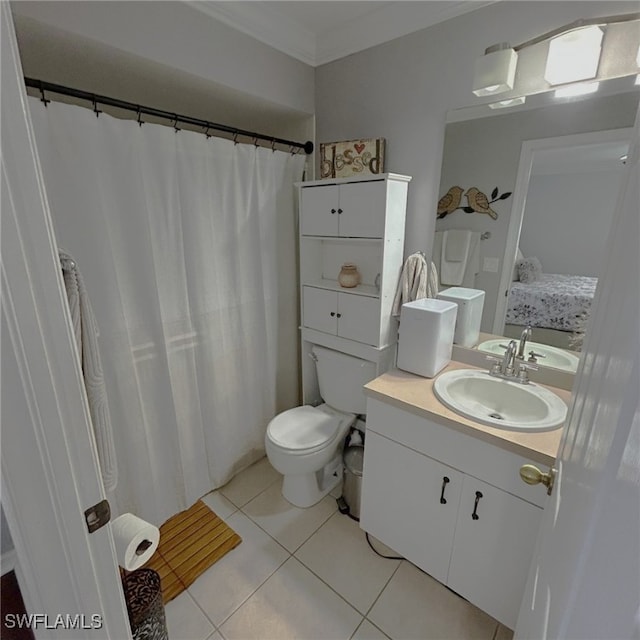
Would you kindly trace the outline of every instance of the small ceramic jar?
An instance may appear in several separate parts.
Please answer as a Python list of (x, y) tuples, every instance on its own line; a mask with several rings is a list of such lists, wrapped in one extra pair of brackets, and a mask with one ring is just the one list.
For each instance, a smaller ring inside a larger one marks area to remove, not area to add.
[(345, 288), (351, 288), (355, 287), (360, 283), (361, 277), (356, 265), (352, 263), (344, 263), (338, 277), (338, 281), (341, 286)]

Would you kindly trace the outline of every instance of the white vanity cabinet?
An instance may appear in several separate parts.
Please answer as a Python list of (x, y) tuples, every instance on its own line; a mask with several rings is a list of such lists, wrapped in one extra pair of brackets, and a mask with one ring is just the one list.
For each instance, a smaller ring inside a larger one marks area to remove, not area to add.
[(519, 467), (530, 460), (461, 432), (373, 398), (367, 398), (367, 425), (360, 525), (365, 530), (508, 627), (515, 626), (546, 495), (540, 488), (526, 485), (519, 478)]

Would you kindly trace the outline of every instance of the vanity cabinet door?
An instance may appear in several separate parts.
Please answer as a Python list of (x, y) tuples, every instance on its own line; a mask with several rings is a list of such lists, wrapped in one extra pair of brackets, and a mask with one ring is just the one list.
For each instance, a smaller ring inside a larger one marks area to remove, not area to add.
[(366, 238), (384, 238), (386, 211), (386, 194), (387, 186), (385, 181), (381, 181), (361, 182), (333, 185), (307, 187), (301, 188), (301, 234), (312, 236), (336, 236)]
[(376, 346), (380, 343), (380, 300), (375, 298), (344, 293), (338, 293), (338, 335), (344, 338)]
[(462, 474), (455, 470), (367, 429), (364, 463), (360, 526), (368, 532), (441, 582), (446, 583), (455, 525), (462, 485)]
[(384, 237), (386, 207), (386, 192), (387, 186), (384, 181), (375, 181), (340, 185), (339, 196), (339, 235), (347, 237), (363, 237), (380, 238)]
[(301, 234), (313, 236), (337, 236), (339, 232), (339, 204), (338, 185), (327, 185), (301, 188), (300, 197)]
[(337, 292), (311, 287), (303, 287), (303, 326), (336, 336), (338, 323), (337, 310)]
[(469, 476), (465, 476), (463, 486), (447, 584), (452, 589), (512, 630), (515, 626), (543, 509)]
[(380, 340), (380, 306), (379, 299), (365, 296), (337, 292), (320, 288), (304, 286), (303, 291), (303, 325), (312, 329), (378, 347)]

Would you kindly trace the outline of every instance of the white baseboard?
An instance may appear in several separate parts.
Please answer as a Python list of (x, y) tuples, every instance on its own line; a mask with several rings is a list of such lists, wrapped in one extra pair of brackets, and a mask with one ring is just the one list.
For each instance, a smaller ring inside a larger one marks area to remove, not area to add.
[(18, 565), (18, 561), (17, 554), (14, 548), (1, 555), (0, 560), (1, 575), (4, 575), (16, 569)]

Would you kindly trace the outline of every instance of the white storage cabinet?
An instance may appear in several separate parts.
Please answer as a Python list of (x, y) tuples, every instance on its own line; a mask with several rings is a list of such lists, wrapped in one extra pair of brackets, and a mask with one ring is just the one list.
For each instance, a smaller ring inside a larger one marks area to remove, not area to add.
[(546, 495), (540, 488), (525, 485), (519, 477), (519, 468), (529, 460), (468, 435), (374, 399), (367, 398), (367, 439), (365, 453), (360, 526), (428, 573), (510, 628), (515, 626)]
[[(408, 177), (391, 174), (383, 174), (378, 176), (299, 183), (300, 195), (300, 260), (302, 315), (303, 327), (348, 340), (360, 342), (379, 349), (397, 343), (397, 321), (391, 317), (391, 309), (402, 266), (403, 256)], [(356, 288), (342, 288), (337, 280), (342, 264), (348, 262), (356, 264), (361, 275), (361, 282)]]

